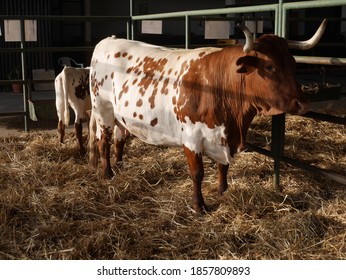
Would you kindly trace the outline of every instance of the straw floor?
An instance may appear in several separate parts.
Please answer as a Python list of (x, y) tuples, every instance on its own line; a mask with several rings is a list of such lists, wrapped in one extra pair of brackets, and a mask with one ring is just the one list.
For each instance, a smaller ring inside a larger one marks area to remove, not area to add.
[[(282, 192), (274, 189), (272, 184), (273, 164), (271, 159), (254, 152), (243, 152), (237, 155), (229, 171), (229, 190), (222, 196), (217, 195), (217, 171), (215, 162), (204, 156), (205, 173), (203, 191), (206, 203), (211, 211), (204, 215), (196, 214), (190, 207), (192, 186), (182, 148), (166, 148), (147, 145), (134, 138), (127, 142), (123, 164), (114, 167), (115, 177), (111, 180), (100, 179), (100, 169), (94, 170), (89, 166), (85, 157), (79, 156), (77, 144), (73, 134), (68, 132), (65, 144), (59, 144), (57, 134), (43, 131), (35, 131), (15, 137), (0, 139), (0, 259), (346, 259), (346, 186), (282, 163), (281, 180)], [(288, 116), (287, 121), (285, 154), (324, 168), (346, 175), (346, 132), (344, 126), (298, 117)], [(264, 147), (270, 147), (270, 117), (257, 117), (248, 134), (248, 141)]]

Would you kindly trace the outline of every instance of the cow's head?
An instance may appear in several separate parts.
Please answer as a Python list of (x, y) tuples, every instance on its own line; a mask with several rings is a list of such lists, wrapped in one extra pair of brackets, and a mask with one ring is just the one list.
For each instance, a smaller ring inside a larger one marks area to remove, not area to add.
[(250, 95), (252, 104), (259, 112), (272, 115), (281, 113), (302, 114), (306, 112), (308, 108), (308, 103), (304, 97), (301, 88), (295, 80), (295, 61), (293, 57), (289, 52), (289, 48), (301, 49), (303, 50), (311, 48), (317, 44), (323, 34), (326, 24), (326, 20), (324, 20), (314, 36), (310, 40), (302, 42), (293, 41), (289, 41), (274, 35), (264, 35), (254, 42), (250, 31), (244, 26), (239, 26), (246, 36), (246, 43), (243, 48), (243, 56), (237, 59), (236, 63), (238, 67), (237, 72), (245, 74), (246, 94)]

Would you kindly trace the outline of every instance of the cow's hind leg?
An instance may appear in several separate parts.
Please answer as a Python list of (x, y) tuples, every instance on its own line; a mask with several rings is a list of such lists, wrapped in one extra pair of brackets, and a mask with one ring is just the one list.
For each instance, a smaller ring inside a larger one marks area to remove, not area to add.
[(186, 155), (189, 167), (190, 173), (193, 183), (193, 185), (192, 206), (195, 211), (200, 213), (206, 210), (202, 193), (201, 189), (201, 185), (203, 180), (204, 174), (203, 162), (202, 157), (201, 155), (197, 154), (186, 147), (184, 147), (184, 151)]
[(65, 134), (65, 125), (64, 125), (62, 120), (59, 120), (58, 125), (58, 130), (60, 143), (63, 143)]
[(97, 141), (96, 133), (97, 127), (96, 120), (94, 115), (91, 111), (90, 113), (89, 130), (88, 148), (89, 158), (89, 164), (90, 162), (91, 166), (96, 167), (98, 164), (99, 154), (97, 144), (96, 145)]
[(124, 147), (129, 134), (125, 128), (116, 120), (116, 124), (114, 132), (114, 151), (115, 155), (116, 163), (122, 162), (123, 156)]
[(220, 163), (218, 163), (218, 184), (219, 182), (218, 190), (218, 194), (221, 195), (226, 191), (228, 187), (227, 180), (227, 174), (229, 166), (228, 164), (226, 165), (224, 165)]
[(113, 172), (111, 168), (110, 161), (110, 149), (111, 143), (110, 145), (111, 136), (112, 132), (108, 130), (102, 132), (101, 137), (98, 141), (98, 145), (101, 162), (102, 167), (103, 171), (103, 177), (106, 178), (112, 178), (113, 176)]
[(122, 162), (122, 160), (123, 152), (126, 141), (126, 139), (117, 140), (116, 138), (115, 143), (115, 150), (114, 148), (116, 162), (119, 163), (117, 162)]

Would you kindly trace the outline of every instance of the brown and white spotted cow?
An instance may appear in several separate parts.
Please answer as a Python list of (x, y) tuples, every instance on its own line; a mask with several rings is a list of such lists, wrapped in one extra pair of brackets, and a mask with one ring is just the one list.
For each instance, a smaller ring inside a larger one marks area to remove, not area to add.
[(86, 150), (83, 145), (82, 130), (82, 123), (84, 119), (89, 118), (87, 112), (87, 111), (91, 109), (91, 105), (89, 87), (89, 74), (90, 68), (76, 68), (68, 66), (65, 66), (61, 73), (55, 78), (56, 103), (56, 107), (59, 121), (58, 122), (58, 130), (60, 137), (60, 142), (63, 143), (65, 132), (65, 126), (69, 126), (70, 116), (69, 104), (74, 111), (75, 115), (75, 127), (76, 137), (79, 143), (80, 153), (85, 154)]
[(90, 87), (92, 103), (92, 113), (90, 123), (90, 161), (94, 164), (97, 151), (96, 139), (98, 143), (98, 149), (102, 164), (104, 177), (112, 177), (113, 173), (110, 164), (110, 144), (113, 130), (115, 126), (116, 150), (116, 159), (121, 160), (127, 131), (149, 144), (172, 146), (182, 146), (186, 155), (193, 183), (193, 208), (197, 211), (202, 211), (205, 207), (201, 186), (204, 174), (202, 154), (206, 154), (218, 162), (219, 182), (218, 193), (222, 194), (227, 188), (227, 170), (235, 155), (244, 148), (246, 133), (251, 122), (257, 113), (273, 115), (282, 113), (301, 114), (307, 111), (308, 105), (295, 79), (295, 60), (289, 52), (289, 47), (304, 49), (314, 46), (323, 34), (326, 22), (324, 21), (317, 32), (308, 42), (294, 42), (272, 35), (264, 35), (254, 42), (248, 29), (243, 26), (239, 26), (246, 35), (246, 45), (221, 48), (202, 48), (190, 50), (174, 50), (139, 42), (109, 37), (97, 44), (92, 56), (90, 75)]

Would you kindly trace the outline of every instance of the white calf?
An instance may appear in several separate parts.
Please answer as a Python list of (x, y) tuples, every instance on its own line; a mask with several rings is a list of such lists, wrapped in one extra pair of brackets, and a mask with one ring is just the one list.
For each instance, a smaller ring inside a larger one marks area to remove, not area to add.
[(91, 105), (89, 87), (89, 68), (77, 68), (65, 66), (61, 73), (55, 78), (56, 103), (56, 107), (59, 121), (58, 124), (58, 131), (60, 135), (60, 141), (62, 144), (65, 132), (65, 126), (68, 126), (70, 118), (69, 104), (74, 111), (75, 115), (75, 127), (76, 137), (79, 143), (81, 153), (84, 154), (86, 150), (83, 145), (82, 134), (82, 123), (83, 119), (88, 119), (87, 111), (91, 109)]

